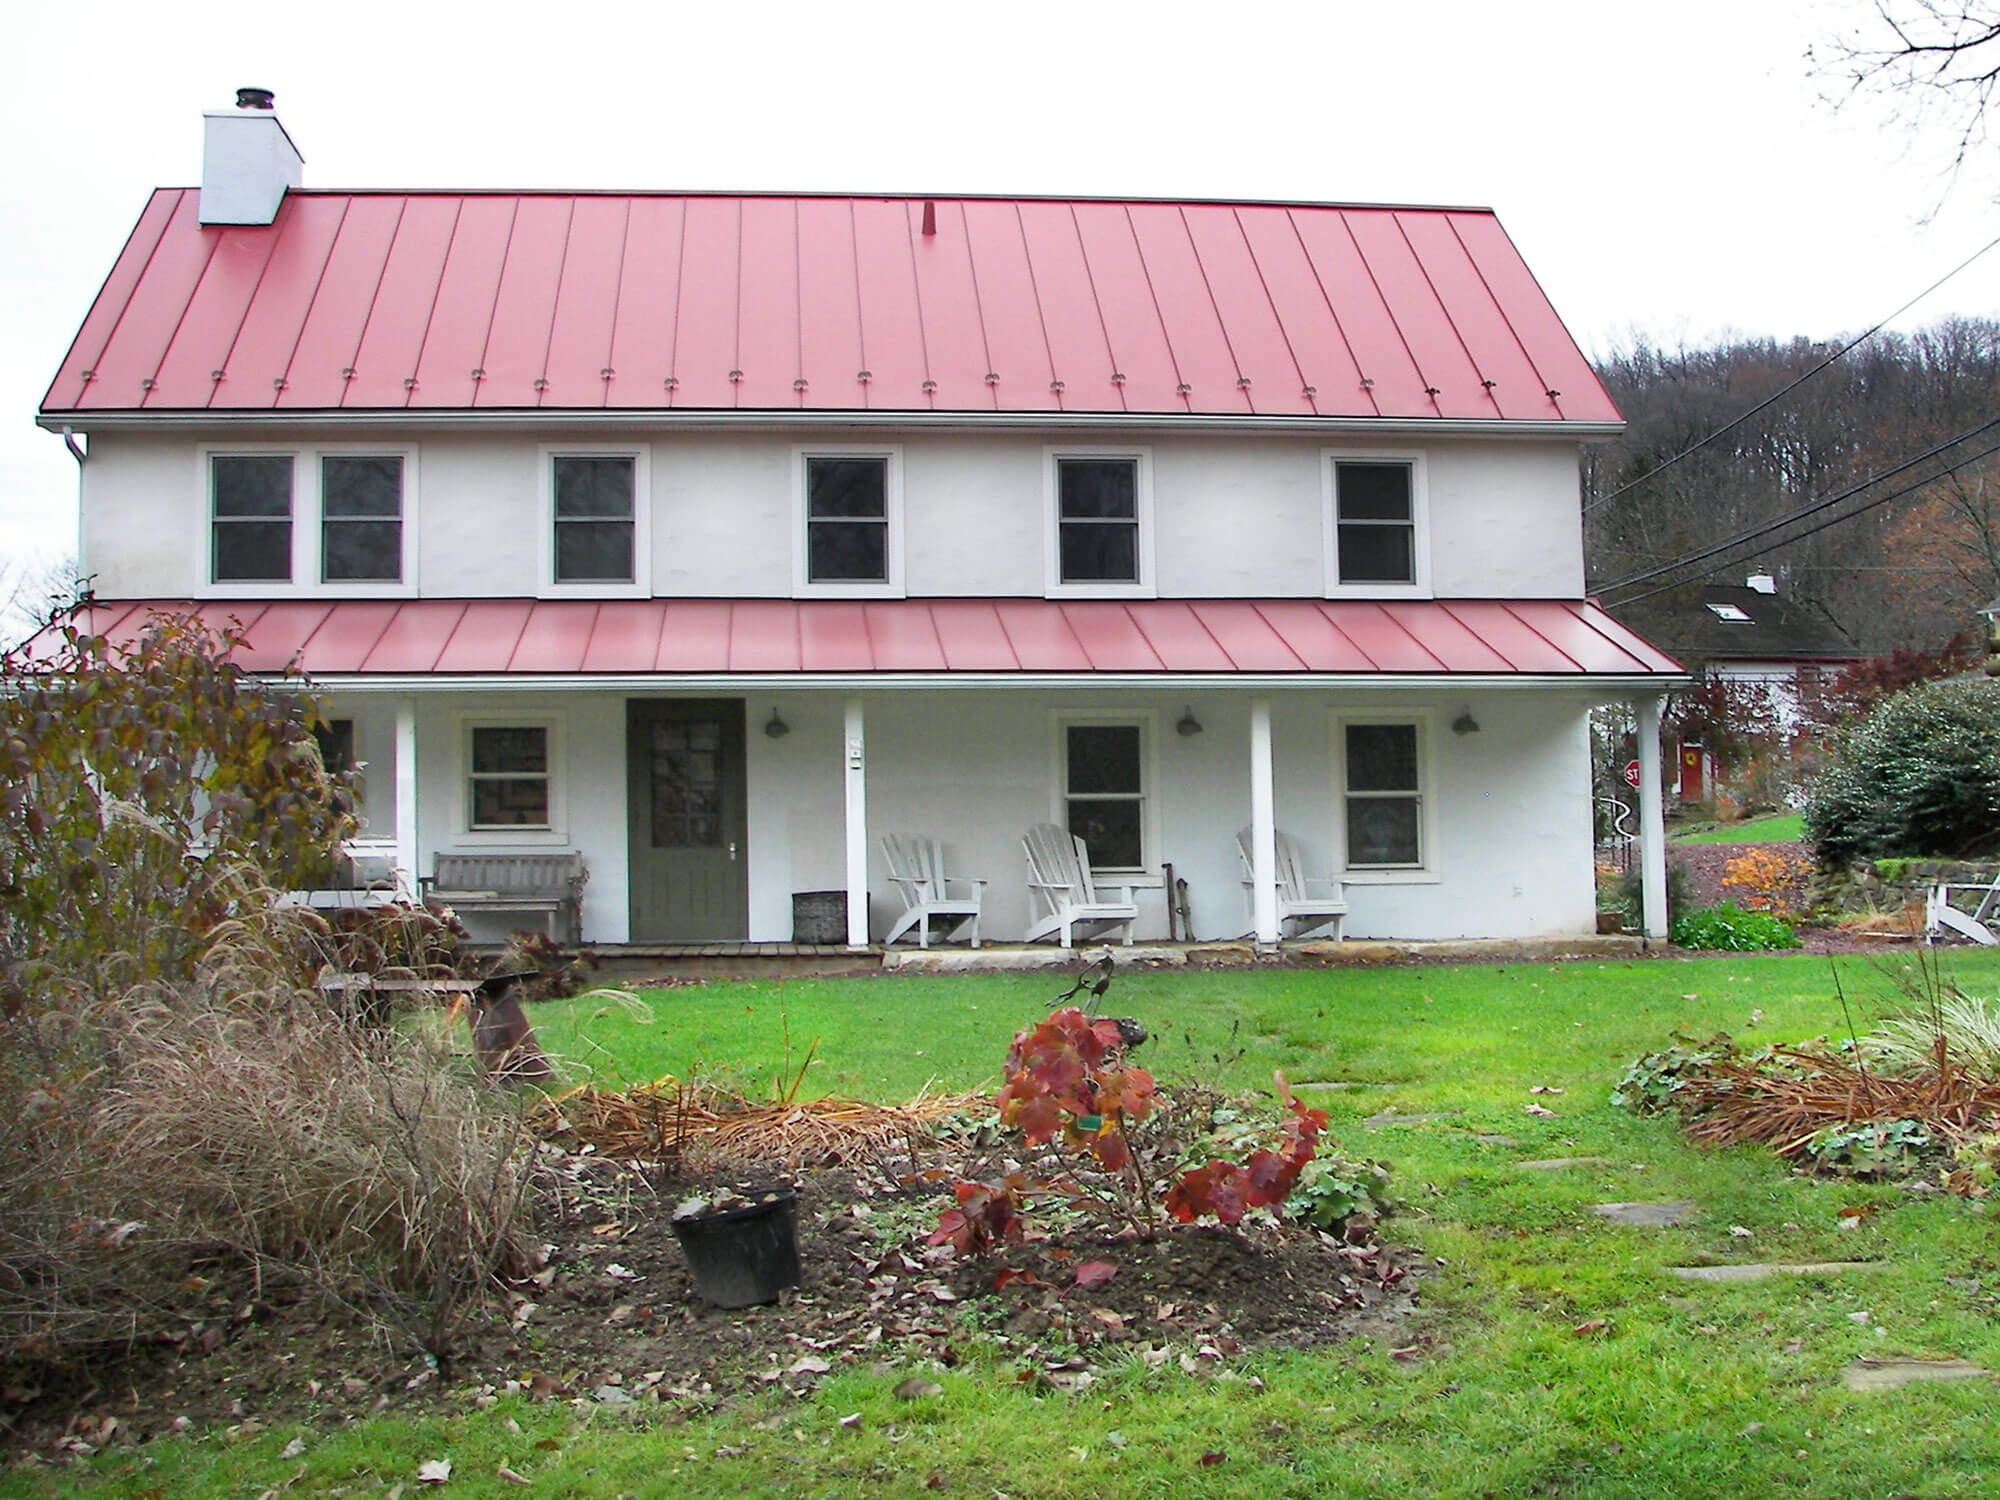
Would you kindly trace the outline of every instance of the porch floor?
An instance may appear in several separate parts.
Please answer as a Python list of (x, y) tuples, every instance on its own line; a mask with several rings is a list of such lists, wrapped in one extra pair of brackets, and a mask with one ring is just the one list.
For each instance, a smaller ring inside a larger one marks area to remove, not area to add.
[(975, 950), (963, 946), (897, 947), (748, 942), (689, 944), (584, 944), (599, 959), (598, 983), (641, 986), (648, 979), (735, 978), (853, 975), (891, 971), (922, 972), (991, 971), (1077, 968), (1111, 953), (1120, 966), (1224, 968), (1271, 964), (1324, 967), (1420, 962), (1502, 962), (1629, 958), (1647, 951), (1643, 938), (1621, 935), (1515, 939), (1293, 941), (1263, 950), (1248, 939), (1189, 943), (1086, 944), (1067, 951), (1049, 944), (988, 943)]

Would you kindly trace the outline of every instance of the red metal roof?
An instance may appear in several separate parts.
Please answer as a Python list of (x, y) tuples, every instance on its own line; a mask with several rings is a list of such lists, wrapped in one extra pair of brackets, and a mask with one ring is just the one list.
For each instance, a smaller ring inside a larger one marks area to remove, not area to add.
[(201, 226), (195, 189), (159, 189), (146, 207), (44, 400), (43, 412), (623, 410), (1167, 414), (1605, 423), (1620, 416), (1490, 210), (1088, 200), (292, 191), (270, 226)]
[(82, 625), (115, 641), (130, 638), (155, 611), (193, 611), (218, 627), (233, 619), (243, 625), (247, 641), (238, 659), (249, 670), (274, 672), (293, 662), (316, 677), (430, 675), (585, 676), (861, 674), (1186, 675), (1278, 674), (1611, 677), (1679, 675), (1681, 667), (1588, 603), (1562, 600), (1359, 602), (1298, 599), (1086, 602), (983, 598), (881, 601), (703, 600), (526, 601), (490, 600), (212, 602), (136, 601), (97, 604)]

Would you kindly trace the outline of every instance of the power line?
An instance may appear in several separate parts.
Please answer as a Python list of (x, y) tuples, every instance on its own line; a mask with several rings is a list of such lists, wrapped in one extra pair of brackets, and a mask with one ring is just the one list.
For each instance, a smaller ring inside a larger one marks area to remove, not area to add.
[[(1849, 512), (1828, 518), (1786, 539), (1782, 545), (1790, 545), (1912, 493), (1971, 464), (2000, 452), (2000, 443), (1994, 443), (1976, 453), (1955, 462), (1938, 473), (1866, 502)], [(1612, 607), (1622, 609), (1712, 575), (1731, 565), (1730, 561), (1725, 560), (1689, 577), (1665, 584), (1619, 601)]]
[(1739, 416), (1610, 494), (1584, 504), (1581, 514), (1588, 515), (1647, 482), (1774, 405), (1800, 386), (1843, 358), (1854, 349), (1880, 331), (1889, 323), (1966, 269), (2000, 244), (2000, 237), (1996, 237), (1945, 274), (1832, 354), (1763, 401)]
[[(1641, 583), (1759, 539), (1827, 509), (1999, 425), (2000, 418), (1994, 418), (1943, 441), (1922, 452), (1899, 461), (1841, 491), (1811, 503), (1777, 519), (1749, 529), (1707, 548), (1598, 586), (1597, 593), (1607, 593)], [(1944, 476), (1940, 474), (1920, 482), (1915, 489)], [(1955, 472), (1956, 465), (1943, 473)]]

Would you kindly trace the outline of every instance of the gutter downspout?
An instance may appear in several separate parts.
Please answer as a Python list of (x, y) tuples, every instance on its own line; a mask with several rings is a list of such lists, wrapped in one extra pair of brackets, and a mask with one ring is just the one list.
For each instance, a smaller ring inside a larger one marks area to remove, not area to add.
[(59, 432), (66, 447), (76, 461), (78, 468), (77, 514), (74, 551), (75, 563), (73, 570), (76, 582), (72, 587), (81, 589), (81, 580), (91, 577), (84, 554), (83, 498), (83, 472), (88, 456), (87, 451), (78, 441), (71, 426), (64, 424)]

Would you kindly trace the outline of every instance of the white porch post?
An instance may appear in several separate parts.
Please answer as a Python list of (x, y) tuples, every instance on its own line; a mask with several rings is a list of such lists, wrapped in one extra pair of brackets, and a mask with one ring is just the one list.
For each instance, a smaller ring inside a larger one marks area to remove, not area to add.
[(396, 877), (400, 891), (414, 902), (420, 892), (419, 877), (417, 739), (416, 699), (409, 695), (401, 695), (395, 701), (395, 823)]
[(865, 740), (863, 707), (860, 697), (848, 697), (844, 703), (844, 760), (847, 914), (847, 944), (854, 948), (866, 947), (868, 940), (868, 905)]
[(1270, 700), (1261, 698), (1252, 701), (1250, 725), (1251, 819), (1253, 866), (1253, 906), (1255, 937), (1259, 945), (1276, 945), (1280, 937), (1275, 866), (1275, 813), (1271, 710)]
[(1657, 695), (1636, 699), (1637, 723), (1637, 756), (1640, 772), (1640, 840), (1643, 930), (1648, 941), (1664, 941), (1668, 934), (1663, 796), (1659, 746), (1663, 699)]

